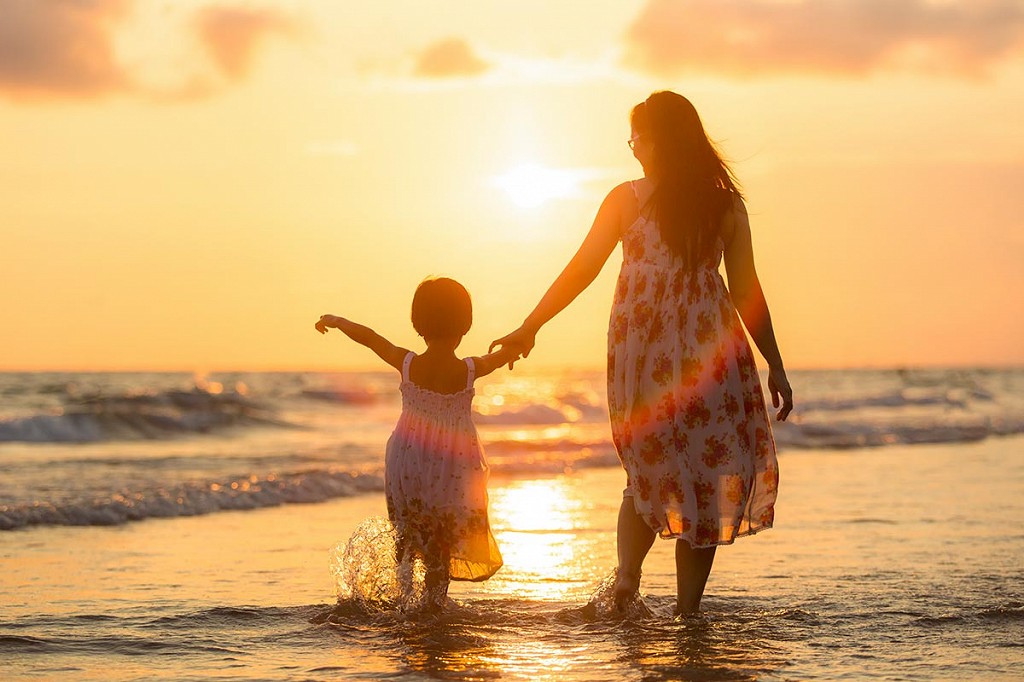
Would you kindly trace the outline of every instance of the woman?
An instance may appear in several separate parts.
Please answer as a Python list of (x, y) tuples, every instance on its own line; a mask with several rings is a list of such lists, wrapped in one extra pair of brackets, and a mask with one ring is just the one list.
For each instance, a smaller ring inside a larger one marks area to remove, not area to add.
[[(609, 193), (581, 247), (518, 330), (492, 343), (528, 356), (540, 328), (563, 309), (593, 281), (619, 241), (623, 243), (623, 265), (617, 282), (608, 335), (608, 399), (613, 439), (627, 478), (617, 529), (618, 564), (614, 599), (621, 610), (638, 590), (643, 561), (657, 536), (676, 539), (677, 608), (680, 613), (697, 612), (717, 546), (772, 526), (779, 472), (770, 424), (753, 356), (740, 322), (740, 317), (769, 366), (768, 387), (781, 421), (793, 410), (792, 395), (753, 260), (751, 236), (747, 213), (731, 172), (713, 147), (692, 104), (678, 93), (656, 92), (632, 110), (629, 145), (644, 171), (644, 179), (620, 184)], [(724, 256), (729, 289), (717, 269)]]

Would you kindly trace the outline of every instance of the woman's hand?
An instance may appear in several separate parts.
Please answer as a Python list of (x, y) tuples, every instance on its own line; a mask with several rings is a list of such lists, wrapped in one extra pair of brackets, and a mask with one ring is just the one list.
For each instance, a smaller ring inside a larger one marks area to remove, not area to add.
[(792, 390), (787, 377), (785, 371), (782, 367), (769, 367), (768, 388), (772, 398), (772, 403), (774, 407), (779, 408), (781, 398), (781, 407), (777, 414), (777, 421), (785, 421), (793, 408), (793, 401)]
[[(536, 332), (521, 326), (520, 328), (509, 334), (491, 342), (488, 353), (493, 352), (496, 347), (510, 350), (523, 358), (527, 358), (535, 344)], [(509, 369), (513, 369), (515, 360), (508, 363)]]
[(325, 313), (315, 324), (315, 329), (322, 334), (326, 334), (328, 327), (336, 327), (336, 317)]

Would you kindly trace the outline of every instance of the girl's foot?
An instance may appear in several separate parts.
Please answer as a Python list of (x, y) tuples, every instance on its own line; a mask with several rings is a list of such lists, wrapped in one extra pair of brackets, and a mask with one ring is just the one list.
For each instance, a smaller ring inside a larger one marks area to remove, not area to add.
[(622, 612), (637, 593), (639, 588), (641, 574), (639, 571), (635, 574), (630, 573), (618, 568), (614, 585), (614, 602), (616, 610)]

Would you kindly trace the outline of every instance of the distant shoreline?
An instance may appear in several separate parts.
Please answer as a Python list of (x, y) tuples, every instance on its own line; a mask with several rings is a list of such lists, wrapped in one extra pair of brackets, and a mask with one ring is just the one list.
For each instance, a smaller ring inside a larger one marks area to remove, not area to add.
[[(73, 369), (59, 368), (0, 368), (0, 374), (189, 374), (206, 376), (217, 374), (338, 374), (342, 373), (365, 374), (390, 374), (389, 370), (383, 370), (377, 365), (349, 368), (326, 367), (318, 368), (237, 368), (222, 369), (202, 368), (165, 368), (161, 369), (141, 368)], [(1024, 371), (1024, 362), (1017, 364), (988, 364), (912, 365), (824, 366), (794, 366), (788, 370), (794, 372), (818, 372), (955, 371), (973, 370), (992, 371)], [(590, 366), (562, 365), (555, 363), (535, 363), (531, 360), (525, 360), (515, 371), (549, 373), (557, 370), (566, 373), (579, 373), (602, 372), (606, 369), (604, 365)], [(765, 369), (760, 362), (758, 368)]]

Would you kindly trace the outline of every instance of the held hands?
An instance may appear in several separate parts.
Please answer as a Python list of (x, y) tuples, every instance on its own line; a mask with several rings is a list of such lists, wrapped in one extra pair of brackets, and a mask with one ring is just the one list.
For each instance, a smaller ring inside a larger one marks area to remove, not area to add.
[(518, 357), (527, 358), (535, 344), (536, 332), (525, 328), (521, 327), (511, 333), (491, 342), (488, 352), (493, 352), (496, 347), (515, 353), (515, 359), (509, 361), (508, 366), (510, 370), (514, 368), (514, 362), (520, 358)]
[(781, 399), (781, 408), (778, 412), (776, 417), (778, 421), (785, 421), (793, 408), (793, 401), (792, 390), (789, 383), (784, 369), (780, 367), (776, 368), (769, 367), (768, 384), (768, 388), (772, 398), (772, 405), (777, 408), (780, 407), (780, 397)]
[(315, 329), (322, 334), (327, 333), (328, 328), (333, 327), (337, 328), (337, 317), (329, 314), (324, 314), (315, 324)]

